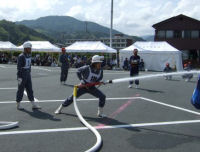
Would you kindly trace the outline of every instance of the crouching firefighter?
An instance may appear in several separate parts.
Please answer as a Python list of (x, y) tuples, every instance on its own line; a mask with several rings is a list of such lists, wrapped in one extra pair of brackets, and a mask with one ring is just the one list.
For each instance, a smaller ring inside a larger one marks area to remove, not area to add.
[(33, 91), (32, 89), (31, 72), (31, 52), (32, 44), (28, 41), (23, 44), (24, 52), (22, 53), (18, 56), (17, 65), (17, 71), (18, 89), (16, 95), (17, 109), (19, 110), (23, 110), (23, 109), (20, 104), (20, 103), (22, 100), (24, 92), (24, 89), (26, 89), (27, 94), (28, 98), (31, 102), (32, 104), (32, 108), (35, 109), (40, 109), (41, 107), (35, 104), (34, 99)]
[[(86, 65), (79, 68), (77, 72), (77, 75), (81, 82), (79, 86), (87, 86), (85, 87), (78, 87), (77, 92), (77, 98), (86, 93), (88, 93), (98, 98), (99, 98), (99, 104), (98, 109), (97, 116), (101, 118), (106, 116), (103, 113), (103, 108), (105, 104), (105, 102), (106, 96), (97, 88), (93, 85), (93, 86), (86, 85), (89, 84), (94, 83), (101, 82), (101, 81), (103, 77), (103, 71), (101, 67), (102, 59), (103, 61), (103, 56), (95, 55), (92, 58), (92, 60), (91, 65)], [(60, 114), (63, 108), (69, 106), (73, 101), (73, 95), (72, 95), (66, 99), (58, 108), (55, 112), (55, 114)]]

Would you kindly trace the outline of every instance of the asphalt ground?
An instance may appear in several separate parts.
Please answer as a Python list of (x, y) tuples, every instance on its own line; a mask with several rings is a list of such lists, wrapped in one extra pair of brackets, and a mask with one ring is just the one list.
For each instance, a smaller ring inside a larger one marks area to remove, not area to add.
[[(174, 77), (171, 81), (163, 79), (163, 77), (141, 80), (139, 88), (128, 88), (128, 83), (121, 83), (104, 85), (98, 88), (105, 93), (107, 98), (104, 112), (108, 117), (101, 119), (96, 117), (98, 104), (98, 100), (88, 94), (81, 96), (77, 102), (80, 112), (88, 123), (97, 128), (103, 140), (103, 145), (99, 151), (106, 152), (126, 151), (127, 152), (199, 152), (200, 146), (200, 113), (191, 105), (190, 100), (197, 81), (197, 75), (189, 82), (185, 82), (180, 76)], [(8, 130), (0, 130), (0, 152), (74, 152), (85, 151), (93, 146), (96, 142), (96, 138), (79, 120), (74, 109), (73, 104), (63, 109), (63, 113), (59, 115), (54, 115), (54, 111), (62, 102), (65, 98), (72, 94), (73, 88), (71, 85), (78, 84), (79, 81), (76, 75), (76, 69), (70, 69), (67, 81), (67, 85), (60, 85), (59, 79), (60, 75), (60, 68), (52, 67), (42, 67), (32, 66), (32, 79), (34, 95), (42, 109), (33, 111), (25, 94), (24, 96), (22, 106), (26, 109), (22, 111), (17, 111), (15, 102), (17, 85), (16, 76), (16, 65), (6, 65), (0, 64), (0, 121), (19, 121), (19, 127)], [(104, 70), (104, 80), (128, 77), (130, 73), (123, 71), (110, 71)], [(153, 74), (158, 72), (140, 72), (140, 75)]]

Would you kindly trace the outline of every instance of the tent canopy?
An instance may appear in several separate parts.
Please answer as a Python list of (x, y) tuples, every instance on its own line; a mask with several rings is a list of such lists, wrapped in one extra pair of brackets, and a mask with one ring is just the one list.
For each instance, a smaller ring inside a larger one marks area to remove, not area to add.
[(182, 53), (179, 50), (171, 46), (171, 45), (164, 41), (160, 42), (135, 42), (134, 45), (139, 48), (141, 48), (147, 52), (145, 53), (156, 53), (154, 52), (163, 53)]
[(109, 47), (101, 42), (99, 41), (82, 41), (80, 42), (76, 42), (71, 45), (67, 47), (66, 48), (66, 52), (77, 52), (82, 53), (80, 52), (85, 53), (116, 53), (118, 52), (114, 49), (110, 47)]
[[(27, 41), (30, 42), (32, 45), (32, 51), (45, 52), (61, 52), (61, 49), (55, 46), (48, 41)], [(18, 47), (19, 50), (23, 50), (23, 45), (22, 45)]]
[(6, 50), (16, 50), (17, 48), (17, 46), (16, 46), (10, 42), (8, 41), (0, 41), (0, 51), (3, 50), (1, 51)]
[(136, 47), (138, 50), (138, 54), (143, 60), (145, 65), (145, 69), (156, 71), (163, 71), (164, 67), (165, 67), (166, 63), (169, 63), (172, 68), (176, 68), (179, 72), (179, 70), (183, 70), (182, 63), (182, 56), (181, 51), (178, 50), (170, 45), (166, 42), (135, 42), (135, 43), (127, 48), (120, 50), (119, 57), (120, 55), (120, 65), (122, 68), (123, 64), (123, 62), (127, 56), (128, 60), (132, 54), (133, 56), (133, 51)]
[(132, 53), (131, 55), (133, 55), (133, 51), (135, 49), (136, 49), (140, 52), (143, 51), (141, 52), (145, 52), (145, 50), (139, 47), (134, 44), (130, 45), (129, 47), (119, 50), (120, 53)]

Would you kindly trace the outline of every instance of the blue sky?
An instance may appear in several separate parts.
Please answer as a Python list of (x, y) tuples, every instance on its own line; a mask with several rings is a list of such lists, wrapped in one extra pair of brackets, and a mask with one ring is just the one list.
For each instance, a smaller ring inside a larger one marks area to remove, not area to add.
[[(113, 28), (122, 32), (126, 34), (139, 36), (148, 35), (152, 35), (154, 32), (152, 25), (166, 19), (177, 15), (182, 14), (189, 16), (198, 20), (200, 20), (200, 0), (137, 0), (114, 0)], [(71, 16), (83, 21), (91, 21), (110, 28), (110, 12), (111, 0), (47, 0), (0, 0), (0, 20), (5, 19), (11, 21), (17, 21), (35, 19), (46, 16), (52, 15)]]

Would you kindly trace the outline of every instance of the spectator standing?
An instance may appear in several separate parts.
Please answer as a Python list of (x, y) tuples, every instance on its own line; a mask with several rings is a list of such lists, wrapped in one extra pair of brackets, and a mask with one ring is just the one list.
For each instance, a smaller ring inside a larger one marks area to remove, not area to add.
[[(182, 76), (183, 80), (184, 78), (186, 82), (190, 81), (193, 77), (193, 74), (185, 74)], [(192, 67), (191, 62), (187, 62), (189, 63), (187, 64), (188, 63), (184, 64), (184, 70), (188, 71), (192, 70)]]
[(60, 49), (62, 50), (62, 53), (59, 59), (59, 60), (61, 64), (61, 71), (60, 80), (61, 84), (65, 84), (65, 83), (67, 79), (69, 66), (68, 57), (66, 53), (66, 49), (64, 48)]
[[(138, 76), (139, 74), (139, 70), (140, 56), (138, 54), (138, 50), (136, 49), (133, 50), (133, 55), (131, 56), (129, 61), (130, 65), (130, 76), (133, 77), (134, 76)], [(135, 88), (138, 88), (139, 82), (139, 80), (135, 80), (135, 86), (136, 84)], [(130, 81), (129, 84), (129, 86), (127, 87), (132, 88), (133, 81)]]
[(144, 62), (142, 58), (139, 64), (140, 71), (144, 71)]
[(123, 68), (125, 70), (129, 70), (129, 63), (128, 58), (125, 58)]
[[(166, 65), (163, 71), (167, 73), (174, 71), (171, 69), (173, 68), (171, 68), (169, 63), (166, 63)], [(172, 76), (170, 75), (166, 76), (165, 77), (166, 80), (171, 80), (172, 78)]]

